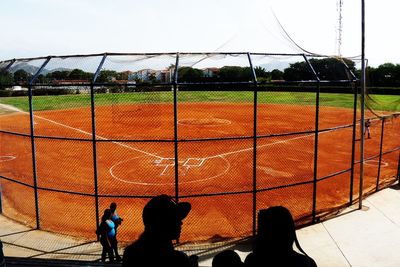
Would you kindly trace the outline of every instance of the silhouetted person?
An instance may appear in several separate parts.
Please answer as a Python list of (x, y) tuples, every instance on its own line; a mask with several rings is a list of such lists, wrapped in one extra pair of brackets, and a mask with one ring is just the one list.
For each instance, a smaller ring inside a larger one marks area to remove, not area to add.
[(232, 250), (226, 250), (219, 253), (215, 256), (214, 257), (212, 261), (212, 267), (240, 267), (244, 266), (239, 255), (234, 251)]
[(111, 219), (111, 213), (110, 209), (106, 209), (101, 219), (101, 222), (96, 232), (100, 239), (100, 242), (102, 246), (101, 262), (105, 262), (106, 258), (107, 254), (108, 255), (110, 262), (114, 262), (114, 258), (112, 246), (112, 239), (115, 234), (115, 229), (114, 224)]
[(111, 220), (114, 222), (115, 228), (115, 234), (113, 238), (111, 240), (111, 245), (117, 261), (121, 261), (121, 258), (118, 251), (118, 250), (117, 231), (118, 227), (122, 223), (123, 219), (119, 217), (119, 216), (116, 210), (117, 206), (118, 205), (114, 202), (113, 201), (110, 205), (111, 216)]
[(6, 266), (5, 261), (4, 255), (3, 252), (3, 244), (1, 240), (0, 241), (0, 267), (4, 267)]
[[(300, 267), (316, 267), (316, 262), (303, 251), (298, 242), (295, 231), (295, 226), (293, 218), (289, 210), (281, 206), (274, 206), (260, 211), (258, 217), (258, 231), (254, 245), (253, 252), (248, 255), (245, 260), (245, 266), (271, 266)], [(300, 254), (293, 250), (293, 243), (295, 242), (297, 247), (304, 255)]]
[(182, 225), (182, 220), (187, 216), (191, 209), (190, 203), (184, 202), (177, 203), (170, 197), (166, 195), (160, 195), (150, 200), (144, 207), (142, 215), (144, 226), (144, 230), (139, 239), (125, 249), (123, 257), (123, 266), (148, 267), (174, 266), (175, 267), (188, 267), (197, 266), (197, 258), (189, 257), (183, 252), (175, 250), (172, 241), (178, 239), (180, 236)]

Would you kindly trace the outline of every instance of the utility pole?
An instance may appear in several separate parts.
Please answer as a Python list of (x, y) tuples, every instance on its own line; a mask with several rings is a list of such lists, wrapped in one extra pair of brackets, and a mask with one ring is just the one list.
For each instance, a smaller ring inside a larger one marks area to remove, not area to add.
[(342, 15), (343, 5), (343, 0), (338, 0), (337, 5), (337, 10), (339, 15), (338, 18), (337, 38), (337, 55), (340, 56), (342, 55), (341, 51), (342, 39), (342, 33), (343, 23), (342, 19), (343, 19)]

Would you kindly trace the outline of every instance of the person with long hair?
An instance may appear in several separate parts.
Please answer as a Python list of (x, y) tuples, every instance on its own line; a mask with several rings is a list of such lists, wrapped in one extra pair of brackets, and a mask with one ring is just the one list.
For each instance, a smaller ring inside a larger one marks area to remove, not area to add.
[[(294, 220), (289, 210), (282, 206), (275, 206), (260, 211), (258, 215), (258, 230), (254, 245), (253, 252), (248, 255), (245, 260), (245, 266), (276, 266), (299, 267), (317, 267), (315, 261), (304, 252), (299, 243), (296, 236)], [(294, 242), (301, 253), (296, 252), (293, 248)]]

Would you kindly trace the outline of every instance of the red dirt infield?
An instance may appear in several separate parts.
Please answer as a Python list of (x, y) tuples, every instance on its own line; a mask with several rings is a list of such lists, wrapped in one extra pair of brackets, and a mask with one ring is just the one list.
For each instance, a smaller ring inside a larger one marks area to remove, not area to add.
[[(178, 116), (178, 163), (179, 193), (183, 201), (190, 201), (193, 207), (184, 225), (182, 240), (205, 240), (217, 237), (236, 237), (250, 235), (252, 230), (253, 180), (253, 104), (205, 103), (179, 103)], [(119, 231), (120, 240), (128, 241), (137, 237), (142, 230), (141, 211), (148, 197), (163, 193), (175, 195), (175, 171), (173, 106), (169, 104), (136, 104), (138, 105), (96, 106), (97, 170), (100, 213), (113, 201), (117, 202), (119, 215), (125, 219)], [(89, 108), (73, 109), (35, 112), (35, 133), (37, 181), (39, 187), (81, 193), (81, 195), (38, 189), (41, 229), (94, 239), (96, 222), (95, 207), (95, 191), (91, 117)], [(288, 207), (297, 218), (309, 223), (312, 209), (314, 166), (314, 132), (257, 139), (257, 189), (261, 190), (256, 197), (258, 209), (273, 205), (283, 205)], [(278, 105), (262, 104), (258, 106), (257, 131), (258, 136), (296, 132), (313, 131), (315, 126), (315, 106)], [(324, 131), (319, 134), (317, 178), (351, 168), (352, 126), (341, 129)], [(0, 134), (0, 175), (28, 184), (33, 185), (31, 141), (29, 137), (4, 133)], [(1, 178), (3, 213), (7, 216), (35, 227), (35, 201), (33, 189)], [(317, 183), (317, 212), (321, 213), (348, 203), (350, 192), (350, 170)], [(353, 119), (353, 109), (320, 107), (319, 129), (351, 124)], [(30, 134), (28, 113), (17, 112), (0, 116), (1, 130)], [(386, 120), (383, 138), (383, 151), (399, 147), (400, 119)], [(380, 176), (381, 182), (393, 181), (397, 170), (398, 151), (386, 154), (382, 158)], [(372, 139), (366, 139), (365, 158), (379, 154), (379, 146), (381, 135), (381, 121), (377, 121), (371, 125)], [(379, 160), (374, 158), (366, 162), (364, 188), (369, 190), (375, 187)], [(358, 197), (358, 185), (359, 165), (355, 164), (353, 197)], [(303, 182), (301, 185), (272, 190), (263, 189)], [(217, 193), (229, 193), (243, 191), (239, 194), (213, 195)], [(64, 140), (57, 137), (76, 138), (80, 140)], [(356, 142), (356, 156), (359, 152), (359, 142)], [(219, 140), (227, 137), (238, 137), (233, 139)]]

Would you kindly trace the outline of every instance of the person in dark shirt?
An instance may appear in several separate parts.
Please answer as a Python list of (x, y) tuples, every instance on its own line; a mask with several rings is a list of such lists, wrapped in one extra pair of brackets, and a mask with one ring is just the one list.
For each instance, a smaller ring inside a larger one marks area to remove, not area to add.
[(114, 262), (114, 258), (112, 246), (112, 239), (115, 234), (115, 229), (114, 223), (111, 219), (111, 213), (110, 209), (106, 209), (101, 219), (101, 222), (99, 226), (96, 231), (96, 233), (99, 237), (102, 248), (101, 261), (104, 262), (106, 261), (106, 256), (108, 255), (110, 262)]
[(116, 210), (117, 206), (118, 205), (114, 202), (113, 201), (110, 205), (111, 216), (111, 220), (114, 222), (115, 228), (115, 234), (113, 238), (111, 240), (111, 246), (112, 248), (117, 261), (121, 261), (122, 260), (119, 254), (118, 250), (117, 231), (118, 228), (121, 224), (123, 220), (118, 214)]
[[(248, 255), (245, 260), (245, 266), (251, 267), (260, 266), (274, 266), (297, 267), (317, 267), (315, 261), (304, 252), (299, 243), (296, 236), (294, 220), (289, 210), (281, 206), (274, 206), (260, 211), (258, 217), (258, 230), (254, 245), (253, 252)], [(294, 251), (293, 246), (295, 242), (297, 247), (303, 254)]]
[(172, 242), (180, 237), (182, 226), (182, 220), (187, 216), (191, 209), (190, 203), (186, 202), (176, 203), (170, 196), (164, 195), (160, 195), (150, 200), (144, 207), (142, 215), (144, 226), (145, 228), (139, 239), (125, 249), (123, 257), (123, 262), (122, 266), (126, 267), (130, 266), (141, 267), (165, 266), (184, 267), (194, 267), (198, 265), (196, 257), (189, 257), (183, 252), (175, 250)]

